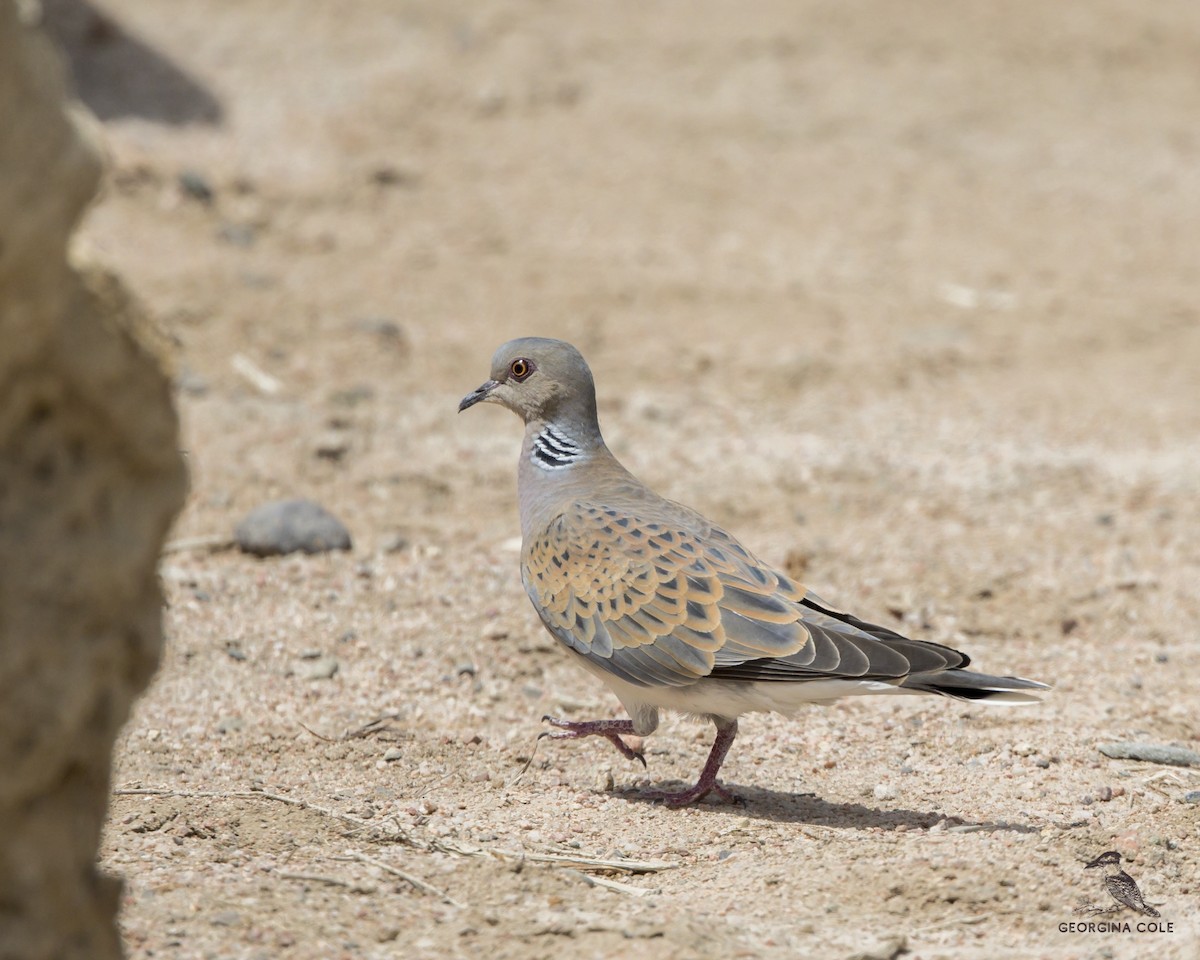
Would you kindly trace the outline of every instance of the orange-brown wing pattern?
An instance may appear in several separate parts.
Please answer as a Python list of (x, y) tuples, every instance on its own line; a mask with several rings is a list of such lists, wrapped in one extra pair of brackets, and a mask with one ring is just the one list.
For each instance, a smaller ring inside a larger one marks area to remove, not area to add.
[(525, 545), (522, 569), (526, 589), (544, 623), (560, 641), (618, 677), (640, 686), (692, 684), (705, 677), (735, 680), (795, 680), (831, 678), (898, 679), (913, 673), (965, 665), (967, 658), (947, 648), (911, 640), (831, 610), (790, 579), (759, 562), (733, 538), (686, 509), (664, 502), (651, 519), (620, 507), (575, 502)]

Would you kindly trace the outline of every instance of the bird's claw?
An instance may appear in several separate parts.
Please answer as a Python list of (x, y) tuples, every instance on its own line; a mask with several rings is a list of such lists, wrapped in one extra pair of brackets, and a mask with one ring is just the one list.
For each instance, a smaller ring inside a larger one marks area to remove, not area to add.
[(622, 740), (618, 733), (632, 733), (632, 725), (630, 721), (574, 721), (566, 720), (549, 715), (544, 715), (541, 720), (559, 728), (562, 732), (544, 731), (539, 734), (538, 741), (544, 738), (555, 739), (577, 739), (588, 736), (601, 736), (608, 740), (628, 759), (640, 761), (644, 769), (649, 769), (643, 751), (633, 749)]

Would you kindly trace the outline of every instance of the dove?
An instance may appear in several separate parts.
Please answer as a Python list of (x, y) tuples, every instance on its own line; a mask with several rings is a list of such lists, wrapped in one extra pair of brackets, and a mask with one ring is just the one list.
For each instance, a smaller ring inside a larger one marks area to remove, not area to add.
[(606, 738), (627, 758), (646, 761), (623, 737), (653, 734), (664, 710), (712, 720), (717, 732), (697, 782), (685, 790), (647, 792), (672, 807), (693, 803), (713, 792), (728, 800), (738, 799), (716, 779), (745, 713), (776, 712), (790, 717), (808, 704), (825, 704), (853, 695), (932, 694), (985, 704), (1038, 702), (1048, 685), (1032, 680), (969, 671), (969, 656), (942, 644), (911, 639), (834, 607), (747, 549), (730, 533), (692, 509), (658, 495), (632, 475), (609, 450), (600, 432), (593, 375), (577, 348), (560, 340), (531, 337), (505, 342), (493, 356), (489, 378), (460, 402), (459, 412), (483, 403), (501, 404), (522, 418), (525, 428), (518, 469), (522, 583), (543, 625), (580, 666), (606, 683), (630, 718), (582, 721), (543, 717), (555, 729), (541, 734), (555, 739)]

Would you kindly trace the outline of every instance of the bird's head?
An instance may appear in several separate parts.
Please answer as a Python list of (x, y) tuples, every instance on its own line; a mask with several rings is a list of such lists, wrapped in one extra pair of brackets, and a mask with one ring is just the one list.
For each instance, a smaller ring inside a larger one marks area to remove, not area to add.
[(545, 338), (529, 337), (510, 341), (502, 345), (493, 356), (489, 379), (461, 400), (459, 412), (482, 402), (497, 403), (513, 411), (527, 423), (534, 422), (558, 423), (594, 429), (596, 422), (595, 388), (590, 370), (578, 350), (567, 342)]
[(1112, 866), (1119, 865), (1121, 861), (1121, 854), (1115, 850), (1111, 850), (1103, 853), (1085, 865), (1085, 869), (1107, 866)]

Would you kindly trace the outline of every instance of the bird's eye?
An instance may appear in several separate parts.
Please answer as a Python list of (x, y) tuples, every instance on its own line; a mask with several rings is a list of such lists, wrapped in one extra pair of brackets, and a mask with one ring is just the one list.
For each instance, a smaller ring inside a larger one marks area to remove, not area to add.
[(510, 372), (512, 376), (516, 381), (521, 382), (527, 378), (533, 370), (533, 365), (531, 361), (519, 357), (510, 364)]

